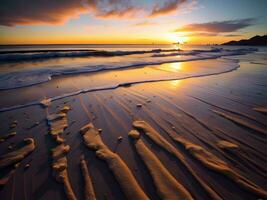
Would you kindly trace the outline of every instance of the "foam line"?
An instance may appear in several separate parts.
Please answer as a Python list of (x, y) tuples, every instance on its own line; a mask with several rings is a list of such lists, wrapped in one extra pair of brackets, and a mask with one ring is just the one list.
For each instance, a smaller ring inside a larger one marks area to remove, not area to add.
[[(164, 81), (181, 80), (185, 79), (202, 77), (214, 75), (219, 75), (225, 73), (231, 72), (236, 70), (241, 66), (237, 65), (232, 68), (228, 70), (216, 73), (209, 73), (201, 75), (196, 75), (188, 76), (181, 78), (168, 78), (162, 79), (146, 80), (129, 82), (121, 83), (116, 85), (112, 85), (107, 87), (99, 87), (87, 89), (80, 90), (73, 92), (54, 97), (50, 98), (50, 100), (51, 102), (69, 97), (78, 95), (84, 93), (99, 91), (108, 90), (112, 90), (116, 89), (120, 87), (124, 87), (126, 86), (140, 84), (144, 83), (148, 83)], [(36, 105), (42, 105), (43, 107), (43, 100), (38, 101), (30, 102), (26, 104), (18, 105), (2, 108), (1, 107), (0, 112), (4, 112), (18, 109)]]

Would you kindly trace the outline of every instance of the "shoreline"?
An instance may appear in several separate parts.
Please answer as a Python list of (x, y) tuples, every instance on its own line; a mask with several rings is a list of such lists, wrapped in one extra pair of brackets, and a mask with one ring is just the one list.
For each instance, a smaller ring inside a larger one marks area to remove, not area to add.
[[(209, 73), (202, 75), (193, 75), (188, 77), (178, 78), (171, 78), (151, 80), (138, 81), (132, 82), (128, 82), (120, 84), (114, 86), (106, 87), (100, 88), (102, 87), (97, 88), (85, 89), (77, 91), (72, 93), (64, 94), (60, 96), (50, 97), (52, 98), (47, 98), (50, 102), (56, 101), (62, 99), (69, 97), (75, 96), (80, 94), (94, 92), (98, 91), (113, 90), (122, 87), (129, 87), (133, 85), (149, 83), (158, 82), (172, 81), (179, 80), (184, 80), (194, 78), (199, 78), (209, 76), (218, 75), (231, 72), (237, 70), (241, 66), (237, 65), (235, 68), (227, 70), (222, 72), (214, 73)], [(36, 105), (43, 105), (42, 101), (47, 100), (46, 99), (42, 99), (39, 101), (27, 103), (23, 105), (17, 105), (10, 107), (4, 108), (0, 108), (0, 112), (4, 112), (12, 110), (17, 109), (23, 108)], [(65, 75), (55, 78), (56, 79), (62, 79), (70, 77), (70, 78), (76, 76), (72, 74), (70, 75)], [(14, 88), (14, 90), (18, 89), (19, 88)], [(191, 61), (186, 61), (189, 62)], [(116, 69), (119, 70), (121, 69)]]

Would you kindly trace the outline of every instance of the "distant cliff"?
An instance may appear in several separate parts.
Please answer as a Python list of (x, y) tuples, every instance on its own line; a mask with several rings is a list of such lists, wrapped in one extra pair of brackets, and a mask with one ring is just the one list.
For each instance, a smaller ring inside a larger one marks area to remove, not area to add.
[(233, 41), (227, 42), (221, 45), (234, 45), (238, 46), (238, 45), (242, 46), (242, 45), (246, 46), (244, 45), (259, 46), (267, 46), (267, 35), (261, 36), (257, 36), (259, 35), (255, 36), (249, 39), (245, 40), (245, 39), (237, 41)]

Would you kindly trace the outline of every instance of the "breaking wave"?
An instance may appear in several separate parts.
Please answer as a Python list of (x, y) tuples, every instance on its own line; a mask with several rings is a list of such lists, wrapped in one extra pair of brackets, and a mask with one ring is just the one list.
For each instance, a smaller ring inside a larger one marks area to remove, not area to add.
[[(155, 65), (167, 63), (209, 59), (213, 59), (225, 56), (230, 56), (241, 55), (253, 52), (257, 50), (253, 48), (243, 49), (227, 50), (220, 48), (214, 48), (210, 50), (196, 50), (186, 51), (174, 49), (158, 49), (146, 51), (100, 51), (96, 50), (76, 51), (46, 51), (24, 52), (1, 53), (0, 57), (0, 61), (8, 62), (11, 60), (26, 60), (28, 59), (33, 60), (39, 58), (69, 57), (96, 56), (119, 56), (117, 57), (137, 54), (142, 56), (132, 57), (129, 59), (119, 60), (115, 62), (104, 59), (101, 63), (97, 62), (90, 62), (67, 67), (63, 65), (59, 66), (53, 65), (42, 66), (42, 68), (38, 68), (34, 67), (27, 69), (22, 68), (17, 70), (9, 71), (11, 70), (1, 71), (0, 76), (0, 90), (12, 89), (34, 85), (49, 81), (55, 76), (84, 73), (100, 72), (101, 71), (106, 70), (125, 69), (135, 67), (141, 67), (147, 65)], [(28, 65), (26, 61), (24, 65)]]

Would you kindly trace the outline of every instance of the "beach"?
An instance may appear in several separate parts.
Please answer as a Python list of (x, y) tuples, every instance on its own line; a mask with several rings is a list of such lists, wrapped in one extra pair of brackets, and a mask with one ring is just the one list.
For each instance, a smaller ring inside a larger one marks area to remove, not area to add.
[[(167, 48), (162, 51), (144, 50), (137, 49), (125, 52), (116, 50), (111, 54), (87, 55), (62, 52), (46, 53), (46, 57), (40, 58), (40, 52), (35, 53), (34, 61), (20, 52), (16, 58), (9, 55), (0, 56), (2, 63), (0, 82), (0, 120), (1, 140), (0, 147), (1, 185), (0, 196), (4, 199), (106, 199), (110, 200), (129, 199), (196, 199), (204, 200), (211, 199), (267, 199), (266, 147), (267, 121), (266, 115), (267, 101), (267, 71), (266, 48), (231, 48), (226, 46), (221, 48), (190, 49), (183, 51), (171, 48)], [(17, 158), (17, 150), (25, 138), (32, 138), (35, 142), (24, 141), (26, 145), (22, 157)], [(9, 63), (13, 63), (13, 68), (9, 69)], [(8, 62), (3, 61), (8, 58)]]

